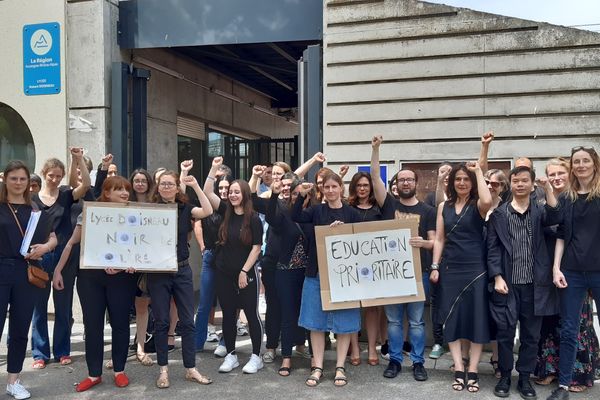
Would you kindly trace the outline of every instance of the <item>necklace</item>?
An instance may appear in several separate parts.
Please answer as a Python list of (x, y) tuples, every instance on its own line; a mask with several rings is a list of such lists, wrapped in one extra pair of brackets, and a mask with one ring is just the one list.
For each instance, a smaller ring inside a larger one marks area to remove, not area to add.
[(21, 204), (17, 204), (16, 207), (14, 207), (9, 203), (7, 203), (9, 207), (14, 214), (18, 214), (18, 211)]

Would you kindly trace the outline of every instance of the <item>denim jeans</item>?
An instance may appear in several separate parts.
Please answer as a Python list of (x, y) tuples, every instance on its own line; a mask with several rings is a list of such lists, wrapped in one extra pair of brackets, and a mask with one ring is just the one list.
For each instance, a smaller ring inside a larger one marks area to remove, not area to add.
[(214, 251), (208, 249), (204, 251), (202, 258), (202, 268), (200, 278), (200, 287), (199, 302), (195, 322), (195, 327), (196, 337), (195, 335), (196, 350), (201, 351), (204, 347), (207, 337), (207, 327), (210, 311), (213, 305), (215, 297), (215, 280)]
[(576, 359), (576, 351), (580, 322), (580, 314), (587, 291), (591, 289), (597, 307), (600, 306), (600, 272), (565, 271), (563, 271), (568, 287), (560, 290), (560, 306), (561, 328), (559, 370), (559, 384), (567, 386), (572, 382), (573, 367)]
[[(73, 291), (79, 258), (79, 245), (72, 252), (62, 273), (64, 282), (64, 289), (60, 291), (52, 291), (55, 313), (52, 345), (54, 357), (57, 361), (63, 356), (70, 356), (70, 345)], [(32, 355), (34, 360), (41, 359), (47, 361), (51, 358), (50, 343), (48, 331), (48, 303), (52, 283), (48, 283), (46, 288), (40, 290), (36, 298), (32, 320)], [(45, 255), (42, 261), (43, 268), (52, 276), (64, 247), (60, 244), (54, 251)]]
[(383, 306), (388, 320), (388, 336), (390, 360), (394, 361), (400, 364), (403, 360), (403, 356), (402, 351), (404, 342), (403, 329), (403, 318), (406, 309), (409, 325), (408, 338), (412, 346), (410, 356), (413, 363), (424, 363), (424, 350), (426, 337), (425, 333), (423, 316), (424, 310), (424, 302), (416, 302), (412, 303), (389, 305)]
[(298, 319), (300, 311), (302, 291), (305, 275), (305, 268), (287, 270), (277, 269), (275, 275), (275, 281), (279, 299), (281, 304), (281, 349), (282, 357), (287, 358), (291, 357), (293, 344), (305, 343), (304, 336), (305, 338), (304, 328), (298, 327)]

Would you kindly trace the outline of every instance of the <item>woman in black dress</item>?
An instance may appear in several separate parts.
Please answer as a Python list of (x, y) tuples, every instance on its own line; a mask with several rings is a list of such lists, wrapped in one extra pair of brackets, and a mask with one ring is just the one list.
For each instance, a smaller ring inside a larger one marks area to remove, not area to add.
[[(449, 344), (455, 367), (455, 378), (452, 386), (454, 390), (461, 391), (466, 387), (469, 392), (479, 392), (478, 376), (477, 372), (483, 344), (489, 342), (490, 336), (488, 317), (487, 269), (484, 259), (484, 242), (483, 229), (486, 215), (492, 204), (492, 197), (485, 183), (484, 176), (478, 162), (470, 162), (453, 166), (448, 179), (448, 199), (438, 207), (436, 230), (430, 279), (434, 283), (439, 282), (439, 315), (442, 319), (444, 337)], [(465, 366), (462, 358), (460, 339), (466, 339), (471, 342), (469, 363), (465, 381)]]

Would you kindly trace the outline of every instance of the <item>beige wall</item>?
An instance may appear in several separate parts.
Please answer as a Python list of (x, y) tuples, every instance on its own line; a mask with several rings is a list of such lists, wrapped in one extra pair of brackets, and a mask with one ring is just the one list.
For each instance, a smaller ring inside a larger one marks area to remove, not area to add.
[(570, 154), (570, 148), (576, 144), (600, 145), (600, 34), (537, 22), (524, 20), (413, 0), (340, 1), (326, 0), (324, 5), (324, 149), (331, 163), (368, 163), (372, 134), (383, 134), (385, 143), (381, 151), (382, 159), (396, 168), (401, 161), (409, 162), (474, 159), (479, 153), (481, 133), (493, 129), (497, 135), (490, 152), (490, 159), (507, 160), (519, 156), (531, 156), (539, 168), (548, 157)]
[[(0, 64), (0, 102), (7, 104), (17, 111), (22, 117), (28, 126), (32, 134), (36, 150), (36, 162), (35, 171), (40, 171), (42, 163), (49, 157), (57, 157), (63, 160), (67, 159), (66, 71), (65, 52), (66, 47), (65, 8), (64, 0), (2, 0), (0, 4), (0, 59), (4, 60)], [(23, 91), (23, 54), (22, 31), (24, 25), (40, 23), (55, 22), (60, 23), (61, 41), (61, 90), (60, 94), (50, 95), (26, 96)]]

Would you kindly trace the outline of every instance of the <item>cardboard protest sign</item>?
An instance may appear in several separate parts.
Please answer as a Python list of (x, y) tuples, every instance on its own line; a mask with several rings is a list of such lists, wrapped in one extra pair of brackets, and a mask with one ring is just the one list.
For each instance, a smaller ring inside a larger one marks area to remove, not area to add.
[(150, 204), (136, 203), (124, 204), (93, 202), (86, 202), (83, 211), (82, 238), (81, 242), (80, 269), (102, 269), (107, 268), (126, 269), (131, 267), (143, 272), (176, 272), (178, 267), (176, 251), (177, 239), (177, 209), (175, 204)]
[(394, 220), (346, 224), (337, 227), (319, 226), (315, 228), (323, 311), (332, 310), (421, 301), (425, 300), (421, 271), (420, 252), (409, 245), (409, 239), (418, 235), (419, 216), (412, 216)]

